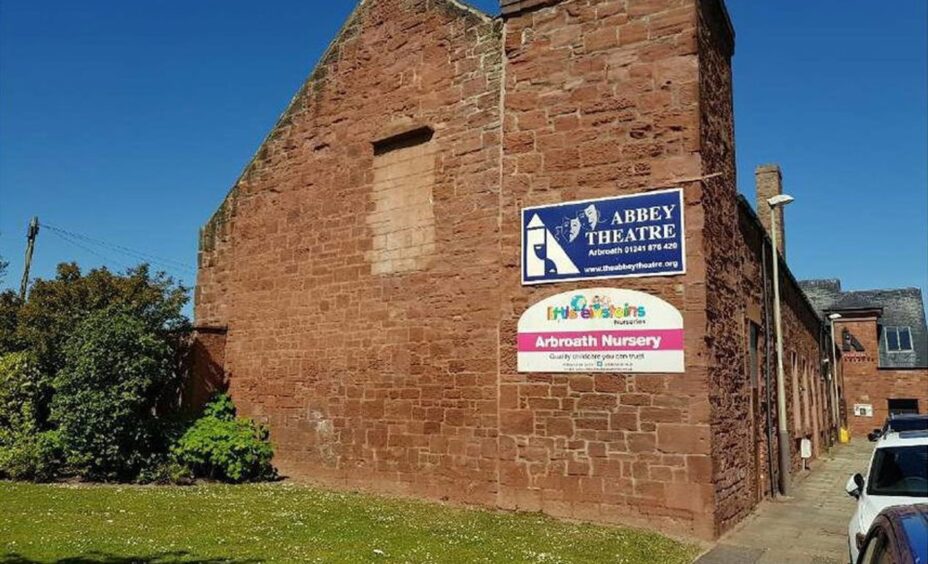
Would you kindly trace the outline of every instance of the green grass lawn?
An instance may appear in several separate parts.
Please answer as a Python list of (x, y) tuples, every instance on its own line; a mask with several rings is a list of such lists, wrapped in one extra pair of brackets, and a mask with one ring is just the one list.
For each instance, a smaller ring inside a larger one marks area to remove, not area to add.
[(0, 483), (0, 562), (246, 562), (271, 561), (368, 562), (605, 562), (664, 564), (691, 562), (696, 549), (654, 533), (563, 522), (535, 514), (519, 514), (451, 508), (436, 504), (332, 492), (284, 483), (236, 486), (214, 485), (190, 487), (78, 486)]

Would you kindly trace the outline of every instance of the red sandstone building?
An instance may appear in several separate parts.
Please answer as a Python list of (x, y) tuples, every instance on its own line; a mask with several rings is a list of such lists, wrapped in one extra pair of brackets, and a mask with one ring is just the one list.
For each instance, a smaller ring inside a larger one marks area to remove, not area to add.
[[(736, 193), (731, 68), (735, 36), (721, 0), (504, 0), (501, 17), (490, 17), (451, 0), (366, 0), (361, 2), (202, 232), (195, 313), (198, 330), (196, 369), (208, 389), (227, 385), (242, 413), (269, 423), (281, 472), (330, 485), (657, 528), (712, 539), (729, 529), (775, 490), (777, 441), (769, 209), (764, 200), (780, 191), (780, 172), (769, 166), (757, 169), (760, 217)], [(563, 202), (652, 193), (665, 188), (681, 189), (685, 273), (523, 285), (522, 209)], [(522, 314), (546, 298), (593, 288), (639, 292), (679, 313), (684, 358), (681, 372), (520, 372), (517, 335)], [(837, 434), (827, 366), (828, 329), (780, 258), (786, 367), (786, 389), (793, 470), (801, 468), (799, 445), (807, 438), (816, 454)]]
[(852, 434), (863, 436), (874, 428), (880, 428), (890, 413), (928, 413), (928, 331), (921, 292), (918, 288), (842, 291), (839, 279), (802, 281), (801, 286), (825, 318), (834, 317), (835, 340), (840, 348), (848, 423)]

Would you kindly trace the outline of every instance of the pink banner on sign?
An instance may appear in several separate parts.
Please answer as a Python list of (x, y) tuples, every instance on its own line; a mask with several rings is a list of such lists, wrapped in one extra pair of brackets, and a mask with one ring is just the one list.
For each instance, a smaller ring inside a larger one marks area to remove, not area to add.
[(684, 347), (684, 329), (670, 329), (668, 330), (634, 330), (535, 332), (518, 334), (518, 352), (586, 352), (609, 351), (681, 351)]

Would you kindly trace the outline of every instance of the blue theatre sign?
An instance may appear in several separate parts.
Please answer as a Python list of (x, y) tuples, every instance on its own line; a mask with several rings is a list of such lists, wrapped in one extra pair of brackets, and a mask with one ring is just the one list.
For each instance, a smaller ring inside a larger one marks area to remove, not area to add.
[(682, 189), (670, 189), (624, 196), (570, 202), (522, 209), (522, 284), (536, 284), (609, 278), (676, 275), (685, 273), (685, 239)]

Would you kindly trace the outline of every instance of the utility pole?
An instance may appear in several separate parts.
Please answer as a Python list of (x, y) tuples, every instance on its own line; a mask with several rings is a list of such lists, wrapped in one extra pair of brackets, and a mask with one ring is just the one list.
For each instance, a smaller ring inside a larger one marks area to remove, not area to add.
[(29, 276), (35, 243), (39, 230), (39, 223), (37, 217), (33, 217), (30, 222), (27, 233), (27, 243), (23, 275), (19, 294), (20, 300), (25, 300), (28, 287)]

